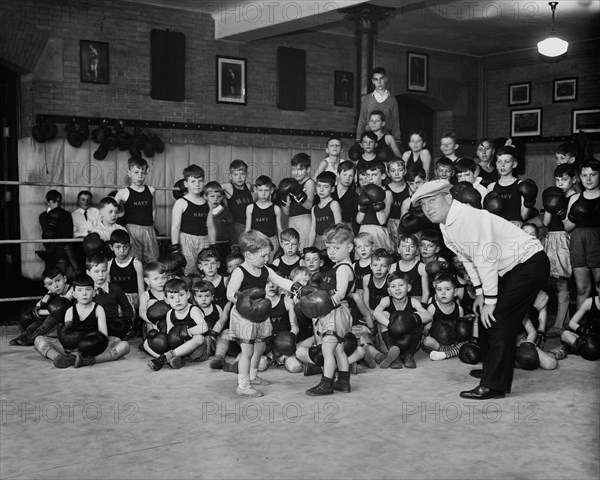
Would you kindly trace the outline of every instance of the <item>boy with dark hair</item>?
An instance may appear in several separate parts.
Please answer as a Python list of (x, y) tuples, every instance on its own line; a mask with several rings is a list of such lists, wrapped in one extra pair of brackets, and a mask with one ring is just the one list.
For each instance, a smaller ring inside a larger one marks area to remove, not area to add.
[(284, 214), (288, 215), (288, 227), (293, 228), (300, 234), (300, 247), (305, 249), (308, 245), (311, 223), (311, 211), (316, 193), (316, 183), (310, 178), (311, 164), (311, 157), (305, 153), (300, 152), (293, 156), (291, 160), (292, 173), (292, 177), (299, 182), (302, 189), (302, 194), (298, 195), (290, 194), (284, 201), (282, 208)]
[(454, 162), (458, 161), (458, 156), (456, 155), (456, 151), (459, 147), (459, 143), (458, 145), (456, 135), (454, 132), (445, 132), (442, 136), (440, 142), (440, 150), (445, 158), (447, 158)]
[[(46, 335), (52, 332), (58, 324), (63, 322), (63, 317), (66, 310), (70, 305), (73, 299), (73, 291), (71, 286), (67, 282), (67, 277), (59, 267), (52, 267), (42, 272), (42, 279), (44, 286), (48, 292), (36, 303), (32, 310), (25, 310), (21, 312), (19, 320), (20, 325), (23, 331), (19, 336), (9, 341), (9, 345), (18, 346), (32, 346), (37, 335)], [(60, 297), (64, 298), (67, 301), (53, 301)], [(52, 302), (52, 306), (48, 305)]]
[(154, 225), (156, 214), (155, 189), (145, 184), (145, 180), (148, 172), (148, 163), (144, 158), (133, 156), (128, 159), (128, 177), (130, 181), (130, 186), (119, 190), (115, 196), (116, 203), (123, 206), (123, 213), (125, 226), (131, 237), (133, 256), (143, 263), (156, 260), (159, 255), (158, 243)]
[(118, 204), (114, 198), (110, 197), (105, 197), (100, 200), (99, 206), (100, 216), (100, 221), (93, 226), (91, 233), (98, 233), (101, 239), (106, 242), (110, 242), (110, 237), (113, 231), (118, 230), (126, 230), (125, 228), (117, 223), (118, 215)]
[(437, 160), (435, 164), (434, 179), (437, 180), (446, 180), (455, 183), (454, 174), (454, 163), (451, 159), (446, 157), (442, 157)]
[(92, 193), (88, 190), (83, 190), (78, 193), (77, 200), (79, 207), (71, 213), (74, 231), (73, 236), (76, 238), (82, 238), (86, 236), (91, 232), (93, 225), (100, 220), (100, 213), (98, 209), (92, 206)]
[[(211, 181), (206, 184), (204, 188), (204, 194), (209, 206), (212, 210), (213, 220), (215, 231), (215, 242), (212, 246), (218, 253), (219, 258), (226, 258), (231, 252), (231, 240), (237, 238), (233, 217), (229, 209), (223, 205), (224, 191), (221, 185), (215, 181)], [(224, 274), (226, 269), (224, 262), (219, 268), (219, 273)]]
[(137, 321), (137, 313), (139, 306), (139, 299), (144, 291), (144, 275), (142, 262), (132, 255), (132, 247), (130, 234), (125, 230), (115, 230), (110, 236), (109, 246), (115, 257), (109, 261), (109, 281), (120, 286), (123, 290), (133, 308), (134, 315), (133, 316), (135, 326), (136, 334), (141, 335), (141, 326)]
[(261, 175), (256, 179), (255, 186), (255, 190), (257, 197), (256, 202), (247, 206), (246, 211), (246, 231), (255, 230), (260, 232), (267, 236), (273, 245), (273, 249), (270, 255), (270, 262), (272, 262), (274, 251), (279, 248), (279, 236), (282, 230), (281, 223), (281, 208), (273, 203), (271, 200), (275, 186), (269, 176)]
[(576, 145), (572, 142), (563, 142), (556, 147), (555, 154), (556, 162), (557, 166), (565, 163), (572, 164), (576, 165), (577, 161), (576, 162), (577, 149)]
[(299, 254), (299, 246), (300, 238), (298, 233), (294, 228), (289, 228), (282, 231), (280, 235), (280, 244), (283, 254), (279, 257), (274, 259), (272, 263), (278, 268), (279, 274), (285, 278), (291, 278), (291, 274), (292, 270), (301, 265), (301, 258)]
[(228, 279), (220, 274), (221, 268), (220, 256), (218, 251), (211, 246), (200, 251), (197, 261), (198, 265), (198, 269), (202, 276), (203, 280), (210, 282), (214, 286), (213, 301), (222, 308), (224, 309), (227, 303), (226, 292)]
[(339, 203), (342, 214), (342, 222), (351, 227), (354, 232), (358, 230), (355, 213), (358, 208), (358, 194), (355, 187), (356, 168), (353, 162), (349, 161), (343, 161), (338, 167), (338, 179), (336, 187), (333, 189), (331, 197)]
[(315, 247), (308, 247), (303, 250), (302, 257), (302, 262), (309, 271), (311, 277), (319, 273), (324, 265), (323, 252), (319, 249)]
[(309, 237), (309, 246), (314, 246), (320, 249), (324, 249), (324, 234), (327, 229), (336, 224), (341, 222), (342, 219), (341, 208), (338, 202), (332, 199), (331, 195), (336, 183), (336, 174), (329, 172), (323, 172), (317, 176), (317, 194), (319, 198), (318, 204), (313, 206), (311, 210), (311, 227)]
[(486, 187), (481, 184), (482, 180), (479, 175), (480, 171), (480, 167), (473, 159), (464, 157), (457, 160), (454, 165), (455, 177), (457, 182), (470, 182), (476, 190), (480, 193), (483, 205), (483, 198), (487, 195), (488, 191)]
[(59, 338), (54, 338), (43, 336), (38, 336), (35, 341), (35, 347), (41, 355), (53, 361), (55, 367), (62, 368), (87, 366), (119, 359), (129, 353), (129, 343), (113, 336), (109, 336), (106, 317), (103, 307), (95, 302), (94, 291), (94, 281), (87, 275), (78, 275), (73, 281), (73, 295), (76, 300), (75, 304), (65, 312), (64, 325), (59, 333)]
[(223, 184), (223, 191), (226, 197), (227, 207), (232, 214), (235, 231), (235, 237), (231, 239), (231, 245), (237, 245), (239, 236), (245, 231), (246, 225), (246, 212), (247, 206), (253, 203), (255, 199), (255, 195), (253, 194), (251, 184), (247, 182), (248, 165), (242, 160), (237, 159), (232, 161), (229, 167), (230, 181)]
[(185, 274), (197, 273), (196, 261), (198, 253), (215, 242), (215, 230), (212, 212), (203, 195), (205, 172), (201, 167), (193, 164), (183, 169), (184, 185), (188, 192), (176, 201), (173, 207), (172, 214), (171, 239), (170, 253), (181, 252), (186, 260)]
[(105, 312), (108, 331), (109, 335), (116, 336), (124, 340), (128, 340), (134, 336), (133, 325), (133, 309), (122, 288), (114, 283), (110, 283), (108, 278), (108, 259), (102, 254), (94, 254), (87, 257), (86, 262), (86, 273), (91, 277), (94, 282), (94, 302), (102, 306)]

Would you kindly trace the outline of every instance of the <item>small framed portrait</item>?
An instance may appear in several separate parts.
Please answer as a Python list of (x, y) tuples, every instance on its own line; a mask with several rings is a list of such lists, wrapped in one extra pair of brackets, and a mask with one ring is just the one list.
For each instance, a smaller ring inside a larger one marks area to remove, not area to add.
[(572, 134), (576, 134), (580, 131), (588, 132), (589, 133), (600, 132), (600, 108), (593, 109), (574, 109), (572, 112)]
[(531, 104), (531, 90), (532, 82), (525, 82), (527, 83), (510, 84), (508, 87), (508, 106), (521, 105), (527, 105)]
[(80, 40), (80, 81), (84, 83), (110, 84), (109, 69), (109, 44), (105, 42), (101, 42), (86, 40)]
[(334, 106), (350, 107), (354, 107), (354, 75), (352, 72), (336, 71), (334, 73)]
[(520, 137), (541, 136), (542, 126), (542, 108), (533, 108), (535, 109), (519, 110), (515, 110), (511, 111), (511, 127), (510, 132), (511, 137)]
[(420, 54), (413, 52), (407, 52), (407, 91), (424, 92), (428, 91), (428, 54)]
[(246, 59), (241, 58), (216, 56), (216, 99), (217, 103), (237, 104), (246, 105), (247, 101), (246, 80)]
[(574, 78), (555, 79), (553, 82), (553, 102), (558, 102), (573, 101), (577, 100), (577, 85), (578, 77), (572, 77)]

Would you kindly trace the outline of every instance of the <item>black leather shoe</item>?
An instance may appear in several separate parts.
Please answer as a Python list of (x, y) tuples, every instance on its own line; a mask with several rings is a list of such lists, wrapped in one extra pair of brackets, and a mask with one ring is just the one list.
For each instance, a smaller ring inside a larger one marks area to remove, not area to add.
[(482, 369), (475, 369), (470, 371), (470, 375), (475, 378), (480, 379), (482, 378)]
[(486, 387), (480, 385), (475, 388), (469, 391), (464, 391), (460, 393), (460, 397), (473, 400), (483, 400), (500, 398), (504, 398), (505, 396), (504, 392), (498, 390), (490, 389)]

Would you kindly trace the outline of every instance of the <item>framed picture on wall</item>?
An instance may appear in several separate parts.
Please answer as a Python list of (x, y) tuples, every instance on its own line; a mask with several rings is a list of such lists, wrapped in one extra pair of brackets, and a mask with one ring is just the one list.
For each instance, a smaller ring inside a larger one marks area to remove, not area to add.
[(216, 56), (216, 99), (217, 103), (239, 104), (246, 105), (247, 92), (246, 89), (246, 59), (241, 58)]
[(334, 73), (334, 106), (353, 107), (354, 89), (354, 75), (352, 72), (336, 71)]
[(573, 78), (555, 79), (553, 83), (553, 102), (573, 101), (577, 100), (577, 83), (578, 77)]
[(542, 108), (533, 108), (535, 109), (519, 110), (512, 110), (511, 113), (510, 132), (511, 137), (538, 136), (541, 135), (542, 115)]
[(428, 91), (428, 54), (420, 54), (413, 52), (407, 52), (407, 91), (426, 92)]
[(101, 42), (85, 40), (80, 40), (80, 81), (84, 83), (109, 84), (109, 44), (105, 42)]
[(600, 108), (596, 108), (594, 109), (574, 109), (572, 112), (572, 133), (575, 134), (582, 130), (585, 132), (600, 132)]
[(527, 83), (510, 84), (508, 87), (508, 106), (521, 105), (527, 105), (531, 104), (531, 90), (532, 82), (525, 82)]

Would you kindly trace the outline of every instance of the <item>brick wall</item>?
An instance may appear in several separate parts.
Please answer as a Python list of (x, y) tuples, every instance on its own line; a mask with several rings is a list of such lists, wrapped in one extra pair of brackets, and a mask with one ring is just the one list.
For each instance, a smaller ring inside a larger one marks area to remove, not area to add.
[[(352, 132), (355, 127), (355, 109), (333, 106), (334, 70), (356, 72), (355, 42), (351, 37), (307, 32), (258, 41), (247, 44), (229, 41), (214, 41), (213, 17), (202, 14), (108, 0), (70, 0), (58, 2), (47, 0), (3, 0), (0, 32), (17, 24), (22, 34), (0, 48), (0, 59), (8, 64), (11, 59), (28, 58), (32, 36), (48, 39), (38, 61), (21, 61), (23, 69), (32, 72), (22, 76), (22, 120), (23, 136), (28, 136), (36, 113), (41, 113), (240, 125), (341, 131)], [(477, 77), (464, 81), (477, 62), (473, 58), (420, 50), (429, 54), (430, 89), (427, 94), (418, 94), (426, 104), (439, 111), (453, 111), (452, 122), (439, 127), (440, 132), (451, 127), (462, 137), (471, 138), (476, 134)], [(150, 100), (150, 31), (155, 28), (176, 30), (186, 35), (185, 102)], [(277, 110), (277, 47), (291, 46), (307, 51), (307, 109), (303, 112)], [(169, 142), (181, 142), (307, 148), (323, 147), (325, 138), (272, 135), (220, 133), (182, 130), (158, 131)], [(247, 59), (248, 102), (246, 106), (216, 104), (215, 96), (215, 55), (228, 55)], [(105, 41), (110, 45), (110, 85), (80, 83), (79, 40)], [(387, 44), (377, 44), (375, 64), (387, 66), (390, 78), (390, 89), (393, 94), (406, 93), (406, 51), (416, 49)]]

